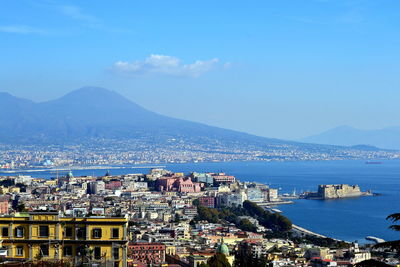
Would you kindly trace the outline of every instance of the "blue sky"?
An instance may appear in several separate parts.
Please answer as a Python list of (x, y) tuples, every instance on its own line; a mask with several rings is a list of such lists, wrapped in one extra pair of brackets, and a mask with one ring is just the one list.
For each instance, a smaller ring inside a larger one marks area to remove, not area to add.
[(396, 0), (285, 0), (255, 1), (151, 1), (97, 1), (3, 0), (0, 4), (0, 91), (6, 91), (17, 96), (42, 101), (59, 97), (68, 92), (84, 86), (99, 86), (114, 90), (148, 109), (167, 115), (270, 137), (295, 139), (314, 134), (339, 125), (349, 125), (363, 129), (372, 129), (398, 125), (400, 90), (400, 21), (398, 17), (400, 2)]

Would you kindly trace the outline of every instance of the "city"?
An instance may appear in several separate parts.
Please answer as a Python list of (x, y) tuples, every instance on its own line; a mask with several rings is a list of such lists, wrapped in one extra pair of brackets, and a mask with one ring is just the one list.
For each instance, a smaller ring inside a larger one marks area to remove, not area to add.
[(400, 89), (400, 39), (399, 0), (256, 0), (252, 1), (212, 0), (190, 1), (175, 0), (117, 1), (95, 0), (1, 0), (0, 8), (0, 266), (11, 267), (400, 267)]
[(43, 264), (47, 266), (182, 266), (186, 267), (213, 266), (213, 260), (222, 256), (229, 266), (352, 266), (359, 262), (373, 258), (392, 264), (399, 264), (395, 254), (389, 250), (375, 248), (371, 245), (361, 245), (325, 237), (294, 225), (274, 208), (278, 204), (285, 203), (279, 190), (260, 183), (238, 181), (234, 176), (223, 173), (176, 173), (163, 169), (152, 169), (148, 174), (130, 174), (114, 176), (108, 171), (101, 177), (84, 176), (75, 178), (71, 171), (54, 179), (43, 179), (26, 176), (4, 176), (0, 178), (1, 201), (0, 208), (1, 247), (0, 252), (2, 262), (14, 267), (17, 262), (28, 264)]
[(312, 150), (302, 149), (296, 146), (280, 145), (271, 146), (266, 149), (262, 149), (255, 147), (246, 147), (242, 145), (230, 146), (223, 143), (212, 147), (205, 145), (176, 140), (170, 145), (155, 144), (151, 145), (139, 140), (91, 140), (91, 144), (76, 144), (68, 146), (47, 146), (33, 145), (29, 146), (0, 144), (0, 169), (9, 170), (17, 169), (54, 168), (66, 167), (70, 168), (86, 166), (119, 166), (139, 164), (148, 164), (214, 162), (239, 161), (315, 161), (338, 160), (365, 160), (400, 159), (400, 151), (376, 150), (371, 151), (353, 148), (336, 147), (332, 146), (327, 150)]

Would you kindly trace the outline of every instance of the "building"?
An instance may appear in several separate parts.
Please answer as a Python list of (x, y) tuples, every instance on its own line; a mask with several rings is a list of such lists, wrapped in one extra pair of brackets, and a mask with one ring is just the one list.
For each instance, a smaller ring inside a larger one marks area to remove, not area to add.
[(218, 185), (221, 184), (231, 184), (235, 182), (235, 178), (236, 177), (227, 175), (224, 173), (214, 173), (210, 175), (212, 175), (214, 180), (214, 183)]
[(164, 178), (160, 178), (157, 180), (158, 190), (161, 191), (172, 191), (184, 193), (189, 193), (200, 192), (201, 188), (199, 183), (194, 183), (190, 178), (176, 177), (162, 177)]
[(278, 189), (269, 188), (267, 191), (268, 192), (267, 195), (267, 201), (273, 202), (271, 201), (277, 201), (279, 200), (278, 193)]
[(200, 197), (199, 200), (200, 205), (203, 206), (210, 208), (215, 208), (215, 197), (209, 196), (202, 196), (204, 197)]
[(128, 266), (148, 265), (157, 264), (161, 264), (165, 262), (166, 245), (160, 243), (138, 242), (130, 242), (128, 246)]
[(247, 188), (247, 200), (254, 202), (263, 202), (264, 200), (264, 192), (258, 187), (249, 187), (251, 188)]
[(80, 265), (84, 263), (107, 263), (113, 266), (126, 266), (127, 238), (127, 219), (120, 217), (62, 217), (56, 212), (32, 212), (14, 216), (0, 217), (0, 232), (3, 246), (7, 251), (6, 260), (10, 260), (25, 261), (38, 259), (47, 260), (58, 260), (69, 261), (71, 264)]
[(202, 263), (206, 264), (209, 257), (206, 257), (202, 255), (190, 255), (188, 258), (189, 263), (190, 267), (197, 267), (201, 265)]
[(207, 173), (198, 173), (194, 172), (189, 176), (193, 179), (192, 180), (196, 182), (203, 183), (207, 186), (213, 186), (214, 180), (214, 179), (211, 174)]
[(105, 189), (112, 190), (114, 190), (121, 189), (122, 185), (122, 181), (118, 180), (112, 180), (108, 181), (105, 185)]
[(333, 199), (340, 198), (357, 197), (361, 196), (372, 195), (371, 191), (362, 192), (359, 186), (358, 185), (338, 184), (330, 184), (328, 185), (319, 185), (318, 187), (318, 191), (316, 192), (309, 192), (305, 194), (305, 198), (314, 199)]
[(87, 192), (90, 194), (99, 194), (105, 191), (105, 182), (103, 181), (91, 181), (93, 182), (89, 182), (87, 188)]
[(3, 196), (5, 195), (1, 196), (0, 197), (0, 214), (3, 215), (9, 214), (9, 201), (10, 197), (8, 196)]

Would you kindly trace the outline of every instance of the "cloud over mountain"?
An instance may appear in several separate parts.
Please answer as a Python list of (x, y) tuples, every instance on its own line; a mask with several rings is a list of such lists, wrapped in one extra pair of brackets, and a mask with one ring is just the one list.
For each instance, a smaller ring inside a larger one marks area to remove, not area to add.
[(116, 62), (113, 67), (113, 70), (118, 73), (130, 75), (146, 75), (159, 74), (171, 76), (176, 76), (197, 77), (203, 74), (212, 70), (219, 60), (216, 58), (209, 60), (197, 60), (190, 64), (183, 64), (179, 58), (171, 56), (163, 55), (152, 54), (143, 61), (132, 61), (134, 62), (120, 61)]

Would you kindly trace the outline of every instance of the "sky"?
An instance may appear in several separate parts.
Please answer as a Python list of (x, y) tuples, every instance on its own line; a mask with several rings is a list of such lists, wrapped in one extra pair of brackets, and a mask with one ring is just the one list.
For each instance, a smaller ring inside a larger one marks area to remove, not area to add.
[(0, 0), (0, 90), (39, 102), (54, 99), (83, 86), (99, 86), (116, 91), (147, 109), (166, 115), (269, 137), (297, 140), (342, 125), (348, 125), (362, 129), (376, 129), (399, 125), (400, 75), (400, 0), (305, 0), (215, 1), (155, 0), (137, 1), (130, 0), (102, 1)]

